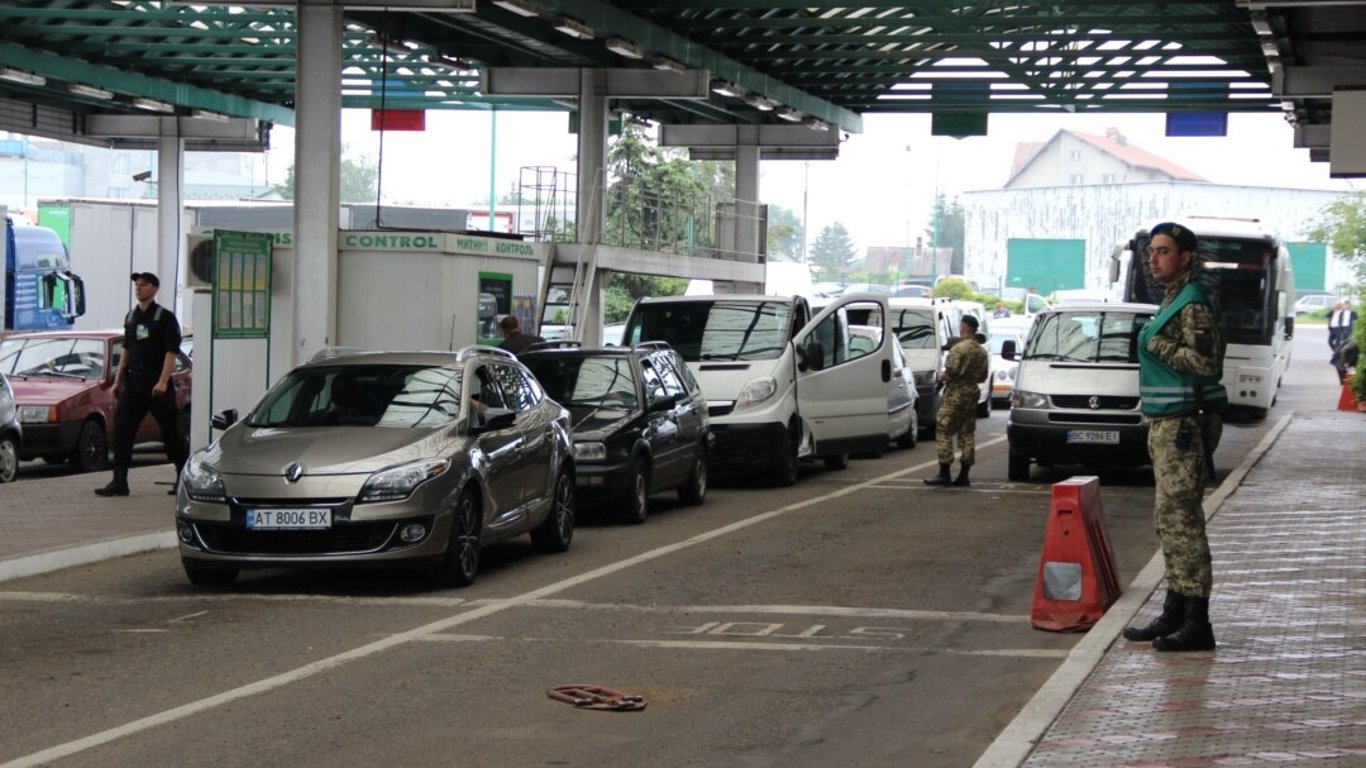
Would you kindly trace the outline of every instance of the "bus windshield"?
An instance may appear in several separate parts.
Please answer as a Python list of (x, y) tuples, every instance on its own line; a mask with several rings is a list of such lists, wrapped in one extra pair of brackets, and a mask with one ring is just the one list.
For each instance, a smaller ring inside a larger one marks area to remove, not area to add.
[[(1202, 279), (1212, 285), (1224, 320), (1228, 344), (1268, 344), (1276, 327), (1278, 307), (1272, 277), (1275, 270), (1276, 255), (1274, 242), (1261, 239), (1211, 238), (1199, 239), (1199, 253), (1205, 273)], [(1141, 259), (1141, 279), (1133, 280), (1133, 301), (1160, 304), (1165, 296), (1162, 286), (1151, 280), (1147, 260), (1147, 247), (1145, 242)]]
[(718, 299), (714, 301), (685, 301), (638, 305), (629, 321), (623, 339), (628, 346), (648, 341), (665, 341), (688, 362), (712, 360), (758, 360), (779, 358), (791, 336), (791, 304), (778, 301), (750, 301)]

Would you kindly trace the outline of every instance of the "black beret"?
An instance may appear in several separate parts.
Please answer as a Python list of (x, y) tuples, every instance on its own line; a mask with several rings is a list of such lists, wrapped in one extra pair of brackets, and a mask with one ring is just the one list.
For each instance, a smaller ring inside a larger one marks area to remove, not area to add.
[(960, 322), (967, 325), (975, 332), (979, 329), (979, 322), (977, 318), (971, 315), (964, 314)]
[(1198, 246), (1196, 234), (1182, 225), (1170, 222), (1166, 222), (1153, 226), (1149, 236), (1166, 235), (1174, 239), (1181, 251), (1196, 251)]

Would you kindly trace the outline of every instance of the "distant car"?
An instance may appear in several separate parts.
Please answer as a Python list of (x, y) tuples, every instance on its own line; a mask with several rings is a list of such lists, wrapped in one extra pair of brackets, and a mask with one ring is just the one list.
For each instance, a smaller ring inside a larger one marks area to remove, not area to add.
[[(889, 383), (888, 404), (888, 439), (901, 448), (915, 448), (920, 424), (917, 415), (917, 391), (914, 374), (899, 344), (892, 344), (892, 375)], [(849, 325), (849, 353), (851, 358), (869, 354), (876, 349), (881, 340), (881, 329), (875, 326)]]
[[(19, 455), (24, 460), (40, 457), (51, 463), (69, 462), (79, 472), (100, 470), (107, 465), (109, 445), (113, 436), (113, 416), (117, 400), (111, 387), (122, 351), (124, 332), (120, 330), (101, 331), (56, 331), (12, 335), (0, 342), (0, 373), (7, 374), (17, 403), (19, 418), (23, 425), (24, 438)], [(182, 434), (188, 436), (191, 395), (191, 359), (183, 354), (178, 356), (172, 374)], [(137, 431), (136, 442), (160, 441), (160, 434), (155, 420), (148, 414)]]
[(912, 284), (899, 287), (892, 292), (891, 296), (896, 297), (927, 298), (932, 297), (933, 291), (929, 286)]
[(0, 372), (0, 483), (12, 482), (16, 478), (19, 460), (20, 448), (22, 441), (22, 429), (13, 392), (4, 374)]
[(1022, 352), (1025, 344), (1026, 330), (1018, 325), (1005, 325), (1009, 318), (996, 320), (988, 340), (988, 348), (992, 357), (990, 383), (992, 404), (1008, 406), (1013, 392), (1018, 368), (1018, 352), (1015, 360), (1007, 360), (1002, 357), (1002, 351), (1006, 341), (1013, 341), (1017, 350)]
[(1334, 304), (1339, 300), (1336, 296), (1329, 294), (1312, 294), (1301, 297), (1294, 304), (1294, 311), (1295, 315), (1306, 314), (1314, 311), (1331, 309)]
[(1060, 289), (1053, 292), (1051, 297), (1053, 306), (1070, 306), (1099, 303), (1109, 303), (1115, 300), (1113, 291), (1106, 289)]
[(652, 342), (631, 347), (583, 348), (573, 343), (547, 342), (525, 350), (519, 358), (537, 378), (548, 395), (570, 411), (579, 491), (585, 500), (597, 497), (617, 506), (625, 522), (643, 523), (648, 515), (650, 495), (676, 489), (681, 501), (698, 506), (704, 502), (708, 484), (707, 461), (712, 441), (706, 402), (685, 361), (664, 342)]
[(604, 325), (602, 333), (602, 342), (604, 346), (620, 346), (625, 332), (625, 322)]
[(324, 357), (294, 368), (239, 422), (235, 410), (214, 415), (214, 428), (226, 430), (214, 443), (192, 455), (182, 475), (176, 503), (176, 526), (182, 563), (188, 579), (197, 586), (227, 586), (243, 568), (364, 567), (421, 568), (440, 586), (466, 586), (475, 579), (483, 546), (528, 533), (536, 550), (561, 553), (569, 548), (575, 527), (574, 466), (568, 412), (546, 396), (529, 371), (507, 352), (487, 347), (468, 347), (456, 352), (380, 352)]

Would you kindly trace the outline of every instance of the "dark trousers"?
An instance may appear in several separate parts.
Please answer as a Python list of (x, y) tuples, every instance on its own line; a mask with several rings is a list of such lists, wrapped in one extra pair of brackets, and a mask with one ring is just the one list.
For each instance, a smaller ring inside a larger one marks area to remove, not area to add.
[(150, 412), (158, 424), (167, 457), (175, 466), (179, 474), (188, 457), (188, 445), (183, 437), (180, 426), (180, 414), (176, 406), (174, 384), (170, 384), (162, 396), (154, 396), (152, 390), (158, 378), (129, 374), (123, 385), (114, 413), (113, 467), (127, 469), (131, 463), (132, 451), (138, 429), (145, 416)]

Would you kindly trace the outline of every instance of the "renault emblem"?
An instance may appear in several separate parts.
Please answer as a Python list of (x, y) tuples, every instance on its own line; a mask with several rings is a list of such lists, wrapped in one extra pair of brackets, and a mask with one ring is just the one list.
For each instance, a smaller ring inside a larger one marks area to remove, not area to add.
[[(1088, 401), (1088, 406), (1093, 410), (1098, 410), (1101, 406), (1101, 402), (1099, 396), (1091, 396)], [(291, 466), (291, 471), (293, 468)]]
[(304, 466), (300, 463), (295, 462), (287, 467), (284, 475), (287, 482), (293, 483), (298, 481), (304, 475)]

